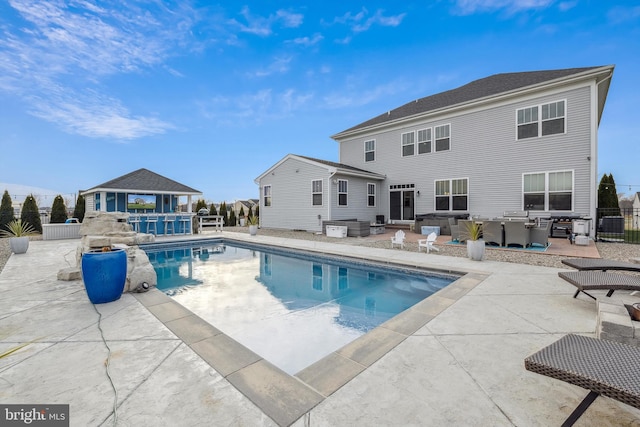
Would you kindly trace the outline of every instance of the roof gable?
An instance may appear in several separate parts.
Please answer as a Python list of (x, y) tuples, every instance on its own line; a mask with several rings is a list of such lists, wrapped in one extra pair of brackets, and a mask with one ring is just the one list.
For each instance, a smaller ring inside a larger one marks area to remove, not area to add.
[(393, 122), (405, 118), (435, 111), (519, 90), (590, 71), (604, 67), (589, 67), (525, 72), (505, 73), (497, 74), (474, 81), (460, 87), (447, 91), (415, 100), (359, 124), (337, 134), (333, 138), (342, 134), (376, 125), (380, 125)]
[(283, 158), (254, 180), (255, 183), (259, 183), (262, 178), (276, 169), (286, 161), (291, 159), (326, 168), (329, 173), (338, 173), (348, 175), (364, 177), (380, 180), (385, 178), (384, 176), (379, 174), (354, 167), (344, 164), (334, 162), (300, 155), (288, 154)]
[(163, 193), (184, 194), (202, 194), (200, 191), (179, 183), (149, 170), (143, 168), (93, 187), (85, 192), (94, 192), (97, 190), (119, 190), (143, 192)]

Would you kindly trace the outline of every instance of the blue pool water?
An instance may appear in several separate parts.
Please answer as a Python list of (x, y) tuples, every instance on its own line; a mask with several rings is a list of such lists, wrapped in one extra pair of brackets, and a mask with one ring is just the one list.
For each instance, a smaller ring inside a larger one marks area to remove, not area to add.
[(220, 330), (289, 374), (294, 374), (350, 342), (449, 284), (459, 277), (446, 275), (428, 275), (423, 272), (385, 268), (373, 265), (261, 246), (250, 246), (213, 240), (187, 243), (148, 245), (144, 247), (157, 273), (159, 289)]

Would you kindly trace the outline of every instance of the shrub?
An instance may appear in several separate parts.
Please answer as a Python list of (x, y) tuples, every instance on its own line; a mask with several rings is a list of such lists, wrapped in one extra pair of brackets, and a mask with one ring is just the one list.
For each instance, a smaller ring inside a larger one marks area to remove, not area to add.
[(0, 230), (4, 230), (8, 224), (12, 222), (15, 218), (11, 198), (7, 190), (5, 190), (0, 205)]
[(23, 223), (29, 224), (37, 233), (42, 233), (42, 227), (39, 210), (34, 196), (32, 195), (27, 196), (22, 207), (21, 215), (21, 219)]
[(217, 215), (217, 210), (214, 203), (211, 203), (210, 208), (210, 215)]
[(54, 224), (55, 223), (64, 223), (68, 217), (66, 207), (63, 199), (61, 195), (57, 195), (54, 200), (51, 211), (50, 223)]
[(230, 212), (229, 218), (228, 220), (229, 226), (235, 226), (237, 222), (236, 220), (236, 216), (234, 211), (233, 208)]
[(207, 208), (207, 204), (206, 204), (205, 200), (201, 199), (198, 199), (197, 204), (196, 202), (195, 212), (197, 212), (201, 209), (203, 208)]
[(226, 202), (223, 201), (220, 206), (220, 215), (224, 216), (223, 217), (223, 222), (224, 226), (228, 226), (228, 211), (226, 206)]
[(85, 200), (83, 196), (79, 195), (76, 201), (76, 203), (73, 214), (73, 217), (76, 218), (82, 223), (84, 218), (86, 208), (85, 205)]
[(245, 213), (242, 205), (239, 212), (239, 217), (242, 218), (246, 217), (245, 216)]

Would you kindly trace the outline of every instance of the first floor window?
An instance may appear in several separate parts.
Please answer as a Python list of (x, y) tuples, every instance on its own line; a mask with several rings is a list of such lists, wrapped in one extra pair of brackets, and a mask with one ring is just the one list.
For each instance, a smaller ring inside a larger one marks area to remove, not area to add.
[(573, 171), (556, 171), (552, 172), (544, 172), (525, 174), (523, 176), (523, 206), (525, 210), (554, 211), (569, 211), (573, 210)]
[(347, 180), (338, 180), (338, 205), (341, 206), (347, 206), (347, 198), (348, 190), (347, 186), (348, 182)]
[(413, 156), (415, 152), (415, 132), (411, 132), (407, 133), (402, 133), (402, 156)]
[(462, 179), (440, 180), (435, 181), (435, 210), (440, 211), (468, 211), (468, 181), (467, 177)]
[(312, 183), (312, 205), (315, 206), (320, 206), (323, 204), (322, 197), (322, 180), (313, 180)]
[(417, 133), (418, 139), (418, 154), (429, 153), (431, 152), (431, 144), (432, 140), (431, 133), (431, 127), (426, 129), (418, 130)]
[(376, 206), (375, 202), (376, 194), (376, 185), (373, 183), (368, 183), (367, 186), (367, 206), (371, 207), (375, 207)]
[(450, 126), (448, 123), (447, 125), (443, 125), (435, 127), (435, 151), (437, 152), (450, 150)]
[(271, 185), (265, 185), (263, 188), (263, 203), (265, 207), (271, 206), (272, 199), (271, 194)]
[(365, 149), (364, 147), (365, 155), (365, 162), (371, 162), (375, 160), (375, 140), (368, 140), (370, 141), (365, 141)]

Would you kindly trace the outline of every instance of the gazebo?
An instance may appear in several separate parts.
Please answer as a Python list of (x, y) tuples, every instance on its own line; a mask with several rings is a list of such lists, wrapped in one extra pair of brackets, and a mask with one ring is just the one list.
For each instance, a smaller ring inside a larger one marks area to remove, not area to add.
[[(85, 197), (86, 211), (127, 212), (131, 214), (129, 220), (135, 230), (155, 234), (190, 234), (192, 229), (191, 222), (193, 216), (192, 209), (192, 196), (201, 196), (202, 192), (146, 169), (142, 168), (79, 193)], [(180, 212), (180, 197), (186, 197), (186, 212)]]

